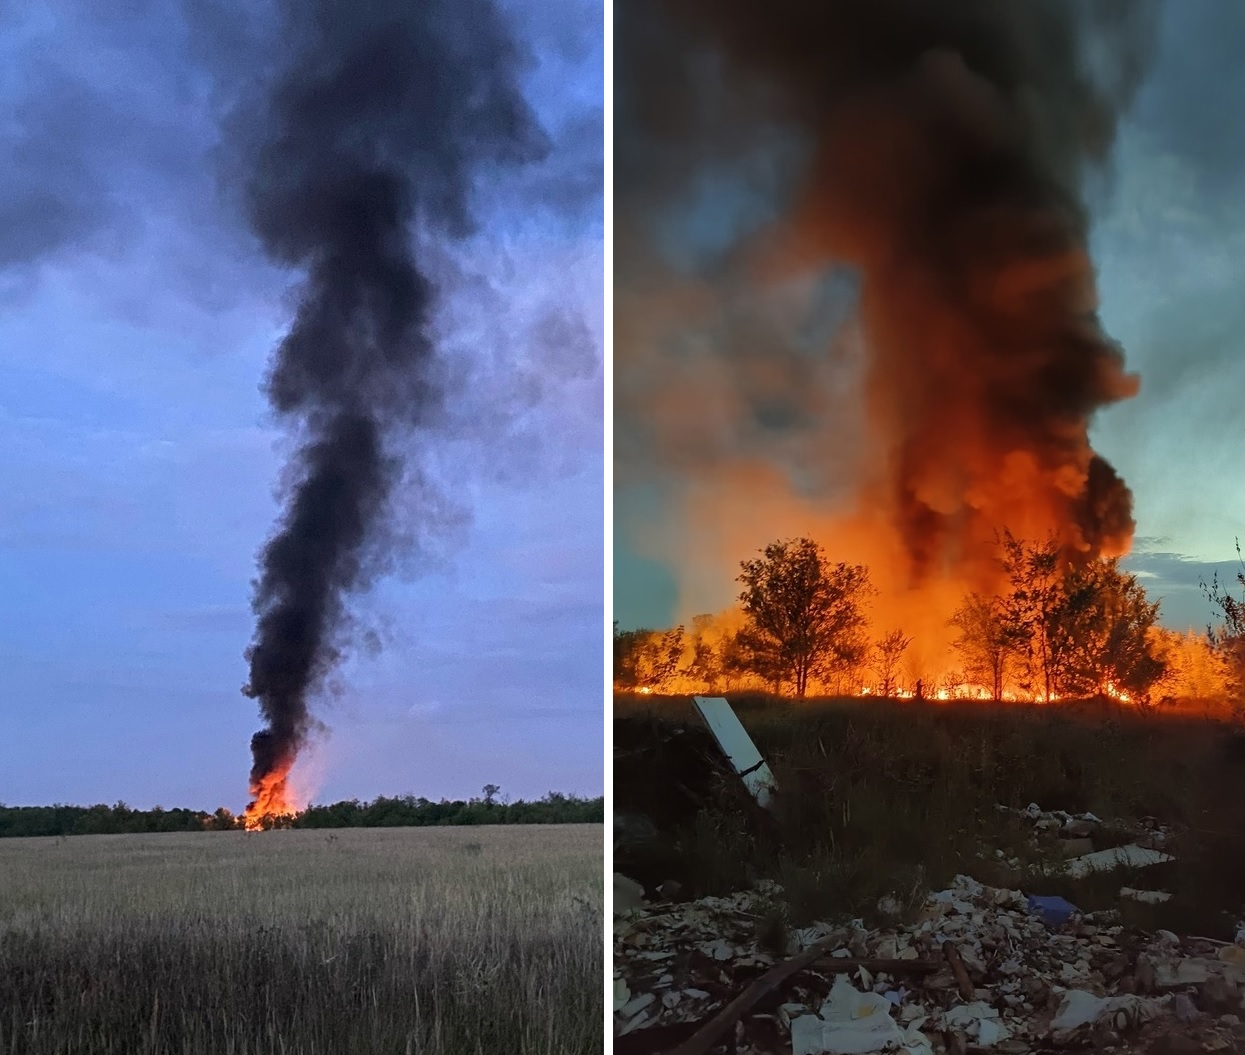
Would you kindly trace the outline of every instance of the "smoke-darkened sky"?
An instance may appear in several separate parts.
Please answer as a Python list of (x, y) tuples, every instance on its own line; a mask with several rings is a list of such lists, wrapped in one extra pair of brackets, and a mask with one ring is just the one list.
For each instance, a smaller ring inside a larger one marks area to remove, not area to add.
[[(210, 808), (243, 805), (256, 704), (242, 695), (256, 555), (278, 515), (277, 489), (291, 450), (259, 387), (274, 346), (293, 316), (295, 276), (270, 264), (247, 229), (240, 187), (221, 186), (220, 128), (246, 78), (264, 62), (274, 22), (266, 5), (247, 5), (248, 19), (233, 4), (135, 0), (101, 10), (67, 0), (32, 9), (0, 4), (5, 116), (0, 141), (11, 161), (0, 175), (0, 568), (0, 802), (115, 801)], [(434, 326), (451, 393), (432, 425), (444, 439), (420, 456), (440, 498), (398, 488), (395, 503), (419, 503), (418, 546), (398, 547), (391, 571), (354, 609), (357, 648), (334, 677), (336, 697), (315, 707), (333, 731), (313, 752), (300, 780), (318, 801), (389, 794), (466, 796), (493, 782), (512, 796), (601, 791), (602, 317), (602, 26), (600, 6), (573, 0), (537, 5), (510, 0), (502, 6), (527, 57), (521, 87), (552, 148), (544, 160), (474, 183), (475, 234), (447, 249), (433, 239), (420, 256), (438, 286)]]
[[(1123, 118), (1107, 174), (1090, 185), (1091, 242), (1105, 330), (1123, 344), (1127, 367), (1140, 374), (1140, 395), (1100, 411), (1090, 432), (1095, 448), (1117, 468), (1133, 492), (1138, 535), (1129, 565), (1163, 601), (1164, 621), (1178, 627), (1204, 625), (1210, 613), (1198, 588), (1199, 577), (1235, 569), (1234, 538), (1245, 533), (1245, 498), (1234, 482), (1245, 459), (1245, 437), (1237, 404), (1245, 379), (1239, 344), (1243, 327), (1238, 271), (1245, 246), (1245, 140), (1235, 128), (1245, 97), (1245, 80), (1234, 57), (1245, 40), (1245, 13), (1214, 0), (1193, 0), (1162, 5), (1155, 50), (1135, 101)], [(692, 532), (682, 512), (695, 497), (695, 471), (654, 458), (638, 422), (645, 406), (619, 401), (616, 419), (618, 473), (615, 507), (615, 616), (624, 626), (658, 625), (728, 605), (736, 592), (728, 571), (689, 575), (678, 555), (721, 550), (724, 538), (746, 541), (739, 558), (773, 538), (772, 523), (781, 522), (783, 534), (799, 525), (759, 498), (741, 504), (713, 539), (701, 519)], [(771, 188), (800, 163), (799, 149), (779, 136), (761, 143), (745, 183), (736, 174), (700, 180), (700, 200), (675, 212), (658, 244), (672, 258), (697, 259), (730, 242), (721, 227), (765, 220)], [(782, 406), (764, 406), (766, 395), (753, 393), (755, 419), (743, 430), (685, 409), (673, 415), (691, 444), (712, 436), (735, 456), (769, 459), (797, 478), (804, 471)], [(835, 405), (833, 392), (819, 405), (808, 395), (825, 376), (811, 360), (799, 360), (799, 390), (814, 410)], [(621, 335), (616, 353), (618, 391), (652, 391), (627, 375), (628, 350)], [(673, 318), (705, 293), (692, 285), (659, 306)], [(845, 455), (846, 446), (824, 445), (825, 462)], [(810, 346), (827, 347), (824, 333), (801, 333)], [(672, 105), (661, 120), (678, 121), (688, 116)]]

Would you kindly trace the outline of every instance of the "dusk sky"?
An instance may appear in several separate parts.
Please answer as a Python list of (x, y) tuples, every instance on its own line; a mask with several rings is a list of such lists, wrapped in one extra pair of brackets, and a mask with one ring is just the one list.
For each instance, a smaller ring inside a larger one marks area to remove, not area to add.
[[(230, 4), (135, 0), (102, 8), (65, 0), (32, 8), (0, 3), (5, 112), (0, 138), (11, 161), (0, 175), (0, 447), (0, 802), (12, 805), (58, 802), (240, 808), (246, 803), (250, 736), (260, 725), (254, 702), (241, 695), (254, 620), (249, 605), (256, 554), (272, 530), (287, 442), (259, 389), (273, 346), (291, 319), (294, 276), (271, 267), (254, 244), (213, 154), (232, 85), (263, 54), (266, 6), (248, 23)], [(477, 186), (478, 232), (454, 250), (427, 247), (443, 300), (436, 327), (458, 391), (429, 460), (444, 500), (423, 545), (397, 555), (393, 572), (356, 606), (362, 644), (336, 675), (336, 696), (313, 707), (329, 729), (294, 779), (317, 802), (400, 794), (465, 798), (492, 782), (515, 799), (557, 790), (595, 795), (602, 791), (603, 483), (602, 7), (579, 0), (511, 4), (517, 34), (532, 58), (524, 90), (553, 144), (549, 157), (518, 175)]]
[[(1245, 493), (1236, 485), (1245, 457), (1245, 438), (1238, 405), (1245, 378), (1240, 342), (1245, 323), (1239, 271), (1245, 252), (1245, 142), (1237, 131), (1240, 107), (1245, 103), (1245, 76), (1231, 46), (1245, 29), (1245, 10), (1212, 0), (1166, 4), (1157, 53), (1143, 88), (1122, 129), (1109, 178), (1094, 194), (1092, 246), (1098, 270), (1101, 311), (1107, 331), (1123, 344), (1128, 368), (1141, 374), (1140, 396), (1102, 411), (1091, 433), (1096, 447), (1117, 467), (1134, 492), (1138, 537), (1127, 567), (1141, 575), (1152, 597), (1163, 597), (1162, 618), (1170, 626), (1204, 628), (1212, 613), (1197, 584), (1217, 569), (1235, 579), (1234, 539), (1245, 534)], [(713, 589), (681, 584), (661, 540), (667, 537), (692, 548), (713, 542), (681, 539), (678, 498), (687, 485), (675, 472), (647, 471), (642, 462), (631, 465), (615, 496), (614, 616), (624, 627), (659, 626), (731, 604), (737, 589), (727, 573)], [(629, 423), (620, 415), (616, 432), (626, 436)], [(740, 510), (759, 521), (756, 510)]]

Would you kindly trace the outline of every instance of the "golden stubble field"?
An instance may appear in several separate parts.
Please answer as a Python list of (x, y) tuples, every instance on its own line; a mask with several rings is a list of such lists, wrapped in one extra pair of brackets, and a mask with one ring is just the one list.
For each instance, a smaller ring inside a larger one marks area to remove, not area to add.
[(300, 830), (0, 840), (0, 1055), (150, 1055), (268, 1055), (345, 1055), (349, 1053), (583, 1053), (603, 1050), (603, 828), (599, 825), (502, 827)]

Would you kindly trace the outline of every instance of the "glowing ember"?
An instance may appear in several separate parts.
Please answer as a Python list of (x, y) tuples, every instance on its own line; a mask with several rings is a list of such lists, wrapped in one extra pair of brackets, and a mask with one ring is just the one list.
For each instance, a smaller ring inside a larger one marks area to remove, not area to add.
[(266, 819), (291, 817), (295, 812), (295, 807), (289, 796), (288, 782), (289, 766), (268, 773), (251, 786), (252, 801), (248, 805), (243, 815), (244, 827), (249, 831), (264, 830)]

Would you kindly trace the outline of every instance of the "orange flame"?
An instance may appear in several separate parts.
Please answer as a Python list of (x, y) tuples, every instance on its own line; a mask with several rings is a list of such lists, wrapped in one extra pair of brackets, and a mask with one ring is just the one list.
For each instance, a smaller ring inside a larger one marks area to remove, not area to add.
[(290, 818), (296, 811), (287, 785), (291, 766), (287, 765), (266, 775), (253, 783), (250, 790), (253, 797), (243, 814), (244, 828), (249, 831), (257, 831), (272, 826), (272, 820)]

